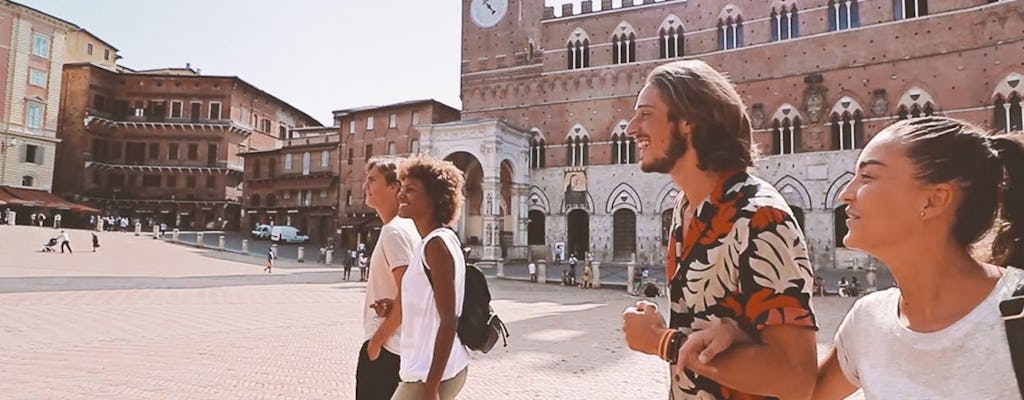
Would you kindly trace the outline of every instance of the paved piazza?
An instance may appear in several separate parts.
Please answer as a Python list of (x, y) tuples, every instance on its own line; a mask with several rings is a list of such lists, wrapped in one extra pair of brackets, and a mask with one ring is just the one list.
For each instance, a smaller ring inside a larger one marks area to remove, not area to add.
[[(40, 253), (43, 242), (58, 233), (52, 229), (4, 226), (0, 228), (0, 377), (0, 399), (348, 399), (354, 397), (354, 368), (362, 338), (361, 317), (365, 284), (341, 281), (339, 270), (282, 262), (271, 275), (263, 273), (260, 258), (197, 249), (122, 233), (101, 233), (101, 252), (89, 252), (89, 231), (70, 231), (75, 254)], [(620, 331), (620, 312), (635, 299), (617, 290), (589, 290), (493, 280), (494, 305), (513, 333), (509, 347), (473, 357), (463, 399), (664, 399), (667, 379), (662, 361), (626, 350)], [(823, 328), (819, 336), (819, 351), (826, 348), (850, 300), (831, 297), (816, 302)]]

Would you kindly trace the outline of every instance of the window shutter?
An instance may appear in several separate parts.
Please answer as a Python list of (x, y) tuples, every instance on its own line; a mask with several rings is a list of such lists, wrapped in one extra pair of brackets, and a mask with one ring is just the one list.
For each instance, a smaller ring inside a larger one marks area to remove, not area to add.
[(22, 153), (21, 158), (22, 162), (29, 162), (27, 155), (28, 155), (28, 144), (26, 144), (21, 147), (22, 151), (20, 152)]
[(40, 145), (37, 149), (36, 162), (39, 166), (44, 164), (45, 156), (45, 147), (41, 146)]

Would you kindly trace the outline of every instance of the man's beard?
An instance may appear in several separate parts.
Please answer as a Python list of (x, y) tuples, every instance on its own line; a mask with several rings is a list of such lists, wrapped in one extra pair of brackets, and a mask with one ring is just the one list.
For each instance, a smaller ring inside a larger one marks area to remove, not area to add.
[(679, 129), (678, 124), (672, 124), (669, 141), (663, 157), (653, 159), (648, 162), (641, 162), (640, 166), (643, 172), (668, 173), (672, 170), (677, 160), (685, 155), (689, 148), (687, 141), (683, 138)]

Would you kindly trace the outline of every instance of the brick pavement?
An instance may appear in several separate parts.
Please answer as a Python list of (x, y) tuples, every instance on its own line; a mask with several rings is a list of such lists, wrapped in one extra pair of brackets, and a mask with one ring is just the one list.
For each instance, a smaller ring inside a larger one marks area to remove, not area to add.
[[(340, 271), (284, 262), (271, 274), (263, 274), (260, 258), (195, 249), (120, 233), (102, 233), (100, 253), (87, 253), (88, 231), (70, 231), (76, 254), (38, 253), (44, 240), (56, 232), (49, 229), (0, 226), (0, 377), (0, 399), (352, 399), (356, 358), (362, 335), (361, 318), (364, 283), (340, 281)], [(626, 350), (619, 331), (621, 310), (636, 300), (616, 290), (588, 290), (496, 280), (494, 304), (513, 334), (509, 348), (472, 358), (468, 382), (461, 399), (665, 399), (666, 374), (660, 360)], [(824, 350), (849, 303), (847, 299), (828, 298), (815, 304), (823, 318), (819, 347)]]

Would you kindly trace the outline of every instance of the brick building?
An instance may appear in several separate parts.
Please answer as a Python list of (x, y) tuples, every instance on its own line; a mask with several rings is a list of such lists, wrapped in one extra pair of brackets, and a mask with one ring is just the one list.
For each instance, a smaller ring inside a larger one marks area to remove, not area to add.
[(334, 124), (337, 128), (341, 143), (339, 168), (340, 180), (338, 195), (339, 225), (339, 245), (352, 250), (360, 243), (375, 244), (381, 223), (374, 210), (365, 204), (365, 199), (361, 186), (365, 177), (365, 161), (375, 155), (406, 155), (420, 152), (421, 130), (430, 128), (433, 124), (441, 124), (459, 120), (460, 114), (458, 110), (433, 100), (417, 100), (381, 106), (372, 106), (333, 111)]
[(239, 229), (242, 203), (243, 160), (238, 154), (250, 151), (275, 148), (291, 128), (321, 126), (316, 120), (279, 99), (234, 76), (206, 76), (189, 67), (136, 71), (120, 66), (112, 68), (87, 62), (65, 65), (63, 70), (62, 105), (58, 131), (62, 142), (57, 157), (55, 192), (65, 196), (73, 196), (102, 210), (107, 214), (163, 223), (184, 229)]
[(515, 259), (529, 252), (548, 259), (555, 243), (565, 243), (570, 252), (591, 251), (598, 260), (662, 260), (672, 201), (678, 190), (666, 176), (641, 173), (636, 165), (635, 146), (623, 131), (646, 74), (658, 64), (681, 58), (699, 58), (730, 75), (747, 104), (755, 128), (754, 139), (763, 156), (757, 163), (756, 173), (781, 189), (804, 228), (815, 268), (864, 268), (873, 260), (842, 247), (846, 215), (837, 194), (851, 178), (859, 148), (883, 127), (904, 117), (934, 114), (966, 119), (997, 129), (1021, 128), (1024, 61), (1024, 4), (1018, 1), (962, 0), (817, 0), (601, 1), (547, 8), (542, 0), (463, 0), (462, 123), (434, 126), (422, 136), (424, 152), (454, 159), (471, 158), (484, 167), (481, 191), (498, 204), (481, 206), (482, 216), (469, 231), (483, 232), (484, 258), (500, 263), (499, 251)]
[(252, 151), (240, 154), (245, 160), (243, 228), (260, 224), (283, 225), (294, 226), (308, 234), (312, 242), (326, 244), (330, 238), (335, 236), (338, 217), (340, 144), (338, 130), (332, 127), (291, 128), (288, 138), (282, 141), (280, 148), (258, 151)]
[(0, 186), (6, 185), (50, 192), (53, 186), (54, 156), (58, 142), (58, 117), (60, 104), (61, 68), (64, 62), (66, 34), (70, 31), (78, 29), (74, 24), (15, 2), (3, 1), (0, 5), (0, 94), (0, 108), (2, 115), (0, 122)]

